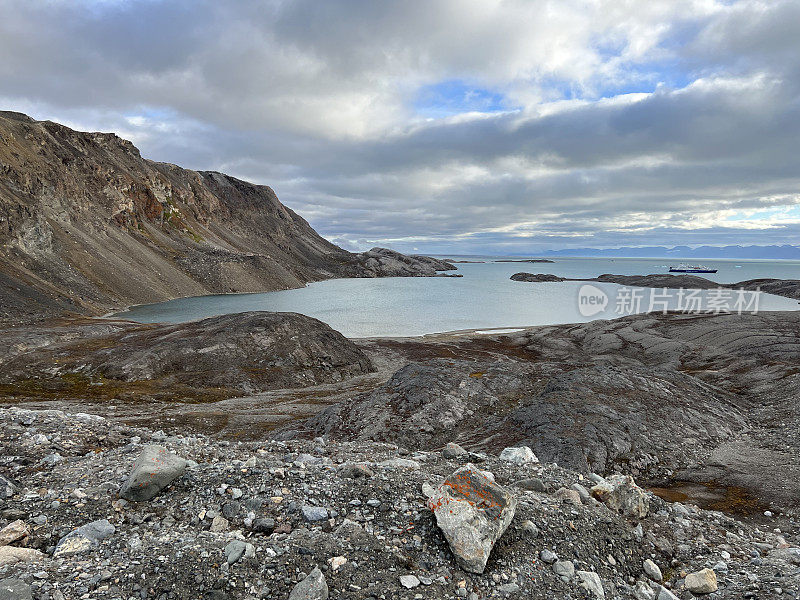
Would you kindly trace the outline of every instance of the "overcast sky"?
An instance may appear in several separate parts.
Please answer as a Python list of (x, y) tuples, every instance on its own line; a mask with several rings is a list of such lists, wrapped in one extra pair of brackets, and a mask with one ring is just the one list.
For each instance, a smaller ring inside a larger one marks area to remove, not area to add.
[(800, 0), (561, 0), (297, 0), (0, 0), (0, 107), (88, 130), (114, 131), (134, 142), (146, 157), (196, 169), (214, 169), (274, 188), (283, 202), (303, 215), (326, 237), (352, 250), (378, 245), (434, 253), (534, 253), (542, 249), (634, 245), (800, 243)]

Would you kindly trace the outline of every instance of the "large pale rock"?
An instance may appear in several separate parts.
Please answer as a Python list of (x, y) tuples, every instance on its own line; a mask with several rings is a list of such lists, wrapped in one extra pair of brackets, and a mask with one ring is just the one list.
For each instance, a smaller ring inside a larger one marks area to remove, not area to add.
[(47, 557), (41, 552), (34, 549), (9, 546), (4, 546), (0, 548), (0, 567), (20, 563), (38, 562), (43, 560)]
[(147, 445), (136, 461), (132, 472), (120, 492), (120, 496), (126, 500), (139, 502), (150, 500), (177, 478), (184, 474), (187, 466), (187, 461), (169, 452), (166, 448), (156, 445)]
[(685, 587), (694, 594), (707, 594), (715, 592), (718, 588), (716, 573), (711, 569), (705, 568), (701, 570), (687, 575), (685, 581)]
[(525, 445), (520, 447), (510, 447), (506, 448), (500, 453), (499, 458), (505, 461), (511, 462), (515, 464), (520, 465), (531, 463), (538, 463), (539, 460), (531, 449)]
[(30, 534), (30, 530), (23, 520), (18, 520), (9, 524), (0, 530), (0, 546), (3, 546), (11, 544), (26, 537)]
[(329, 596), (329, 590), (325, 578), (320, 569), (315, 567), (310, 574), (293, 588), (289, 596), (288, 600), (327, 600)]
[(646, 559), (643, 563), (643, 569), (646, 575), (651, 579), (656, 582), (660, 582), (663, 577), (662, 573), (659, 567), (650, 559)]
[(598, 500), (606, 504), (609, 508), (629, 517), (643, 518), (649, 513), (649, 497), (643, 489), (636, 485), (632, 477), (628, 475), (613, 475), (591, 488), (591, 494)]
[(605, 594), (601, 579), (597, 573), (588, 571), (582, 571), (578, 570), (576, 574), (581, 582), (581, 587), (582, 587), (594, 595), (598, 600), (602, 600), (605, 598)]
[(61, 539), (57, 545), (53, 553), (53, 558), (60, 558), (88, 552), (93, 548), (99, 545), (101, 541), (109, 537), (115, 533), (115, 527), (107, 520), (103, 519), (86, 524), (74, 530)]
[(436, 517), (437, 524), (444, 534), (457, 562), (464, 570), (475, 573), (483, 573), (492, 548), (513, 519), (516, 507), (516, 500), (507, 490), (494, 483), (472, 464), (468, 464), (453, 473), (439, 486), (428, 500), (428, 505)]
[(32, 600), (32, 591), (29, 585), (19, 579), (9, 578), (0, 580), (0, 600)]

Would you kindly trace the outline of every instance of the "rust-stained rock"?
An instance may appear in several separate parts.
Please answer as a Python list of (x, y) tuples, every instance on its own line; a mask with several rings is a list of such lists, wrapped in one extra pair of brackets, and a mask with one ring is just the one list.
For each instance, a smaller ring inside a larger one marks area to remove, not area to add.
[(513, 519), (516, 507), (516, 500), (507, 490), (494, 483), (473, 465), (469, 463), (450, 475), (428, 500), (428, 506), (436, 515), (437, 524), (444, 534), (457, 562), (463, 569), (475, 573), (483, 573), (492, 548)]

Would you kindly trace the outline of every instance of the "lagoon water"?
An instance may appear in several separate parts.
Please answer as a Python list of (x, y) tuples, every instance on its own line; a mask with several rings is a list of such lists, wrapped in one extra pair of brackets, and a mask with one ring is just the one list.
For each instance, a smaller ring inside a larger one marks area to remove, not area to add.
[[(519, 263), (497, 262), (498, 257), (462, 257), (486, 262), (457, 264), (461, 278), (396, 278), (331, 280), (312, 284), (304, 288), (277, 292), (203, 296), (134, 307), (116, 316), (142, 322), (183, 322), (217, 315), (257, 310), (298, 312), (321, 320), (348, 337), (411, 336), (467, 329), (513, 328), (537, 325), (581, 322), (647, 311), (652, 299), (656, 310), (679, 308), (677, 290), (671, 290), (666, 298), (647, 288), (624, 288), (614, 284), (591, 284), (609, 298), (605, 309), (593, 315), (581, 314), (578, 303), (582, 282), (528, 283), (511, 281), (509, 277), (515, 272), (548, 273), (571, 278), (590, 278), (605, 273), (633, 275), (665, 272), (680, 261), (668, 259), (585, 258), (555, 258), (553, 263)], [(732, 260), (712, 260), (702, 264), (718, 269), (718, 273), (701, 276), (723, 283), (766, 277), (800, 279), (800, 261)], [(731, 310), (737, 310), (736, 301), (749, 310), (799, 310), (800, 306), (796, 300), (761, 293), (756, 307), (752, 296), (739, 297), (734, 292), (729, 298), (717, 299), (717, 307), (722, 301)], [(713, 310), (709, 292), (702, 292), (700, 308)], [(630, 298), (630, 290), (640, 297), (638, 309)]]

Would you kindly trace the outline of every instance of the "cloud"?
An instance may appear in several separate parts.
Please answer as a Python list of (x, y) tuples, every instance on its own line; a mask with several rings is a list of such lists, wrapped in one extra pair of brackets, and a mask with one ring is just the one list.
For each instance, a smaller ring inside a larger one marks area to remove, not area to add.
[(800, 168), (795, 146), (800, 132), (800, 72), (794, 51), (800, 30), (800, 7), (793, 1), (654, 0), (650, 2), (591, 1), (449, 0), (384, 3), (362, 0), (213, 2), (209, 0), (49, 1), (0, 0), (0, 100), (5, 107), (84, 129), (113, 130), (133, 140), (146, 156), (194, 168), (219, 170), (274, 187), (283, 201), (302, 213), (322, 233), (346, 246), (391, 245), (400, 249), (525, 252), (548, 247), (669, 243), (774, 243), (794, 240)]

